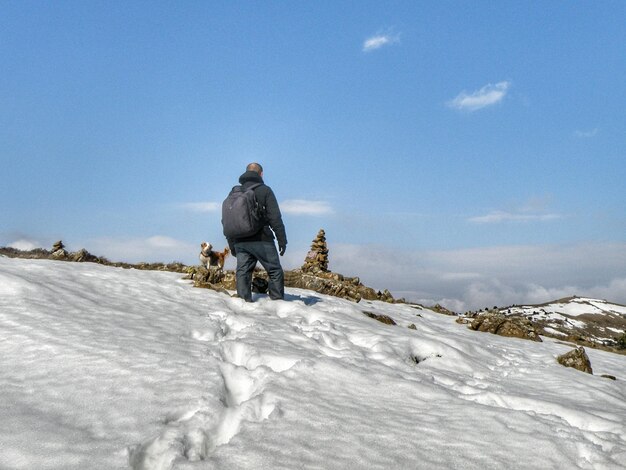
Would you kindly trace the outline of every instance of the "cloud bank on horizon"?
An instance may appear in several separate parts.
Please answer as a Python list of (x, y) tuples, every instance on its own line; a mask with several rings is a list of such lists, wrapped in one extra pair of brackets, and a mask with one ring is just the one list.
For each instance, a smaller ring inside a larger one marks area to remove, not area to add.
[(561, 218), (561, 216), (557, 214), (540, 214), (518, 213), (513, 213), (505, 211), (497, 210), (484, 215), (467, 218), (470, 222), (487, 224), (488, 223), (497, 223), (509, 221), (517, 222), (540, 221), (549, 221)]
[(347, 275), (358, 275), (365, 282), (380, 288), (391, 286), (391, 291), (397, 297), (404, 296), (408, 299), (429, 305), (439, 303), (457, 312), (517, 304), (536, 304), (571, 296), (588, 296), (626, 305), (626, 273), (623, 268), (626, 262), (626, 243), (589, 243), (566, 246), (506, 246), (434, 251), (422, 251), (412, 250), (400, 252), (377, 246), (343, 245), (331, 247), (330, 268)]

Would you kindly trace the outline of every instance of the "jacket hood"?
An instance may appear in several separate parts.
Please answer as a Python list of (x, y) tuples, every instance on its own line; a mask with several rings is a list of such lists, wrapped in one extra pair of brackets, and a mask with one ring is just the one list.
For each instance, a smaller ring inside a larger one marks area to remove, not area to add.
[(261, 176), (257, 173), (253, 171), (247, 171), (241, 175), (239, 179), (239, 184), (243, 184), (247, 182), (258, 183), (264, 183), (264, 182)]

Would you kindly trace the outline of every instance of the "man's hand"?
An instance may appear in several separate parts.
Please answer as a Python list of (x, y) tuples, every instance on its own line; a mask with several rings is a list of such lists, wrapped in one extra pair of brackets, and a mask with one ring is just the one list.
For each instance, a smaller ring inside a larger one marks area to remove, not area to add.
[(285, 252), (286, 248), (286, 246), (284, 245), (280, 246), (279, 247), (279, 252), (280, 256), (283, 256)]

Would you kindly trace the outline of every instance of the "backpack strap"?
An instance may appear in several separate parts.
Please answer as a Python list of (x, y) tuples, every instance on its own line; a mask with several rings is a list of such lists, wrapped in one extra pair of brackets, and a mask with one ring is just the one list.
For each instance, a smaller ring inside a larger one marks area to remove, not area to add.
[[(266, 218), (265, 206), (262, 206), (257, 198), (257, 196), (255, 192), (254, 199), (256, 203), (257, 210), (259, 214), (267, 223)], [(265, 183), (255, 183), (251, 185), (245, 190), (252, 190), (254, 193), (254, 190), (258, 187), (262, 186)], [(242, 187), (243, 189), (243, 184)]]
[[(251, 190), (253, 191), (258, 187), (264, 184), (265, 183), (255, 183), (253, 184), (246, 188), (245, 189), (243, 185), (241, 185), (242, 191), (246, 191)], [(254, 193), (255, 195), (255, 200), (257, 204), (257, 206), (260, 206), (259, 202), (256, 197), (256, 193)]]

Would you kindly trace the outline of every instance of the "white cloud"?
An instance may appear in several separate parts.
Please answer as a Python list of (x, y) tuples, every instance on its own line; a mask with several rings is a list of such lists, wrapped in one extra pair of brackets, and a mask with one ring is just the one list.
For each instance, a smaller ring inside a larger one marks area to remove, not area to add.
[(501, 211), (493, 211), (485, 215), (468, 218), (468, 222), (484, 224), (490, 223), (513, 222), (550, 221), (562, 218), (562, 216), (555, 214), (542, 214), (516, 213)]
[(9, 244), (8, 247), (24, 251), (29, 251), (37, 248), (41, 248), (42, 246), (41, 244), (35, 241), (27, 239), (19, 239)]
[(287, 200), (280, 203), (280, 209), (282, 213), (293, 215), (325, 215), (333, 213), (333, 209), (327, 202), (321, 201), (314, 201), (293, 199), (295, 200)]
[(596, 128), (589, 130), (583, 131), (579, 130), (575, 131), (574, 135), (579, 138), (590, 138), (594, 137), (598, 134), (599, 130), (600, 129), (596, 127)]
[(469, 94), (464, 91), (459, 94), (456, 98), (448, 102), (448, 106), (456, 109), (470, 111), (475, 111), (479, 109), (499, 103), (506, 95), (510, 86), (510, 82), (506, 81), (502, 81), (494, 85), (490, 84), (486, 85), (479, 90)]
[(141, 262), (153, 262), (194, 261), (200, 249), (199, 244), (193, 244), (166, 236), (156, 235), (151, 237), (141, 238), (100, 238), (88, 241), (85, 247), (88, 251), (98, 256), (103, 256), (112, 261), (117, 261), (134, 263)]
[(194, 212), (199, 212), (203, 213), (208, 212), (216, 212), (221, 208), (221, 204), (214, 202), (196, 202), (192, 203), (186, 203), (181, 205), (182, 208)]
[(494, 210), (484, 215), (471, 217), (467, 219), (470, 223), (485, 224), (490, 224), (510, 222), (516, 222), (520, 223), (529, 222), (543, 222), (555, 220), (564, 218), (563, 216), (548, 211), (552, 199), (550, 195), (546, 195), (541, 197), (532, 197), (522, 204), (509, 211), (499, 210)]
[(179, 248), (185, 244), (170, 237), (162, 236), (154, 236), (146, 239), (146, 243), (149, 247), (156, 248), (162, 248), (166, 249)]
[(399, 42), (399, 35), (383, 34), (378, 34), (369, 38), (364, 41), (362, 50), (365, 52), (370, 52), (381, 48), (388, 45)]

